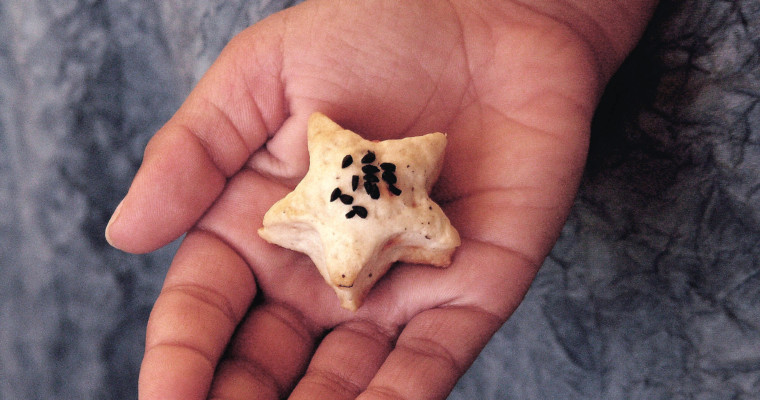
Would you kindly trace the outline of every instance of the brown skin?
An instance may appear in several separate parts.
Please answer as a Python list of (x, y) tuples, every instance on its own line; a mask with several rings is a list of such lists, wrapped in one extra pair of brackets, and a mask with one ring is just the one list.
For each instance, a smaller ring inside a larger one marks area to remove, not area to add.
[[(405, 2), (373, 0), (356, 1), (312, 0), (273, 16), (239, 34), (227, 47), (175, 115), (148, 144), (142, 166), (107, 230), (108, 241), (118, 248), (138, 253), (151, 251), (188, 232), (172, 264), (150, 318), (139, 386), (141, 399), (273, 398), (314, 399), (444, 399), (496, 330), (520, 303), (541, 263), (555, 241), (571, 206), (584, 164), (592, 114), (605, 83), (638, 39), (654, 6), (653, 0), (519, 2), (487, 0)], [(375, 140), (442, 131), (450, 135), (444, 168), (434, 193), (464, 241), (448, 269), (398, 264), (371, 292), (364, 306), (356, 314), (340, 308), (335, 296), (306, 257), (266, 243), (256, 235), (264, 212), (305, 174), (308, 160), (305, 143), (306, 120), (312, 111), (322, 111), (342, 125)]]

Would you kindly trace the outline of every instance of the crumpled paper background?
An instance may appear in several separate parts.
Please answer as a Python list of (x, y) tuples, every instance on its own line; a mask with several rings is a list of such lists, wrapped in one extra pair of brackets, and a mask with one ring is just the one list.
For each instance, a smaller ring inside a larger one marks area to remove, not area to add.
[[(760, 16), (760, 1), (664, 0), (640, 44), (611, 83), (595, 118), (588, 167), (576, 203), (558, 242), (518, 311), (500, 330), (453, 392), (449, 399), (687, 399), (751, 399), (760, 396)], [(233, 34), (294, 1), (6, 0), (0, 4), (0, 399), (134, 399), (147, 317), (176, 245), (140, 257), (110, 249), (102, 236), (106, 221), (129, 185), (149, 136), (167, 120)]]

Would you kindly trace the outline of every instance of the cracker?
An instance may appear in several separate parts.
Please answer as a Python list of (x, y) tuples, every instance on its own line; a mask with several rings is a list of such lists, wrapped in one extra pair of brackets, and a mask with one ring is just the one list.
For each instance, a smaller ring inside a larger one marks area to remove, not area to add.
[(328, 284), (335, 290), (342, 307), (351, 310), (358, 309), (373, 286), (396, 261), (425, 264), (442, 267), (450, 265), (452, 255), (460, 243), (460, 237), (442, 210), (428, 195), (440, 173), (447, 139), (444, 133), (436, 133), (395, 140), (369, 141), (350, 131), (342, 128), (323, 114), (314, 113), (308, 121), (308, 145), (310, 164), (307, 174), (291, 193), (273, 205), (265, 215), (259, 235), (267, 241), (308, 255)]

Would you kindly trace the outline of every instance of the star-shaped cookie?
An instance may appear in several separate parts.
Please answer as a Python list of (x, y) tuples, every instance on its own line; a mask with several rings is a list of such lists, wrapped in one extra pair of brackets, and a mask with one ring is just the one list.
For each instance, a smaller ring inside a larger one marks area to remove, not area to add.
[(440, 173), (447, 135), (436, 133), (395, 140), (369, 141), (350, 131), (342, 128), (323, 114), (313, 113), (308, 122), (309, 171), (291, 193), (273, 205), (265, 215), (259, 235), (267, 241), (308, 255), (326, 281), (336, 292), (343, 307), (350, 310), (358, 309), (371, 288), (396, 261), (444, 266), (449, 265), (454, 251), (460, 244), (459, 235), (442, 210), (428, 195)]

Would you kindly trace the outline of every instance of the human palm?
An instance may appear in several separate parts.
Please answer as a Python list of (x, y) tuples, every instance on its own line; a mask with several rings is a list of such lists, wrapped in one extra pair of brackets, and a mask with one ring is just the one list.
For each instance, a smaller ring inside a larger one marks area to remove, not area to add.
[[(132, 253), (150, 251), (188, 232), (173, 262), (150, 319), (140, 382), (140, 398), (283, 398), (357, 398), (444, 398), (488, 340), (518, 305), (560, 229), (571, 204), (584, 162), (590, 119), (606, 73), (585, 39), (554, 19), (505, 1), (490, 7), (483, 2), (355, 2), (311, 1), (276, 15), (243, 32), (232, 41), (180, 109), (149, 143), (142, 167), (108, 229), (109, 242)], [(451, 266), (445, 269), (405, 264), (394, 266), (370, 293), (363, 307), (354, 313), (340, 308), (338, 300), (307, 257), (263, 242), (256, 233), (266, 209), (292, 189), (308, 168), (305, 138), (306, 118), (316, 110), (370, 139), (387, 139), (438, 131), (449, 134), (443, 173), (431, 196), (440, 203), (463, 239)]]

